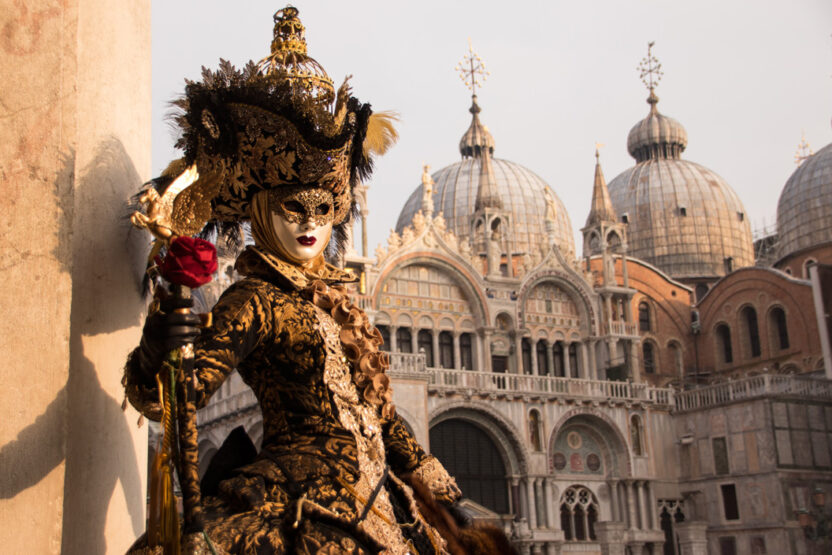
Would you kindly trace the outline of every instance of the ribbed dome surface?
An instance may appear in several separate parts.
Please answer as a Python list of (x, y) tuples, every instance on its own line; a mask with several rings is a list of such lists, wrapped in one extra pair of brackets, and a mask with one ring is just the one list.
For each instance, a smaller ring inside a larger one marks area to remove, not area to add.
[(611, 199), (619, 218), (627, 217), (629, 254), (653, 264), (673, 277), (692, 277), (719, 276), (725, 274), (725, 259), (730, 257), (734, 268), (752, 265), (754, 261), (751, 231), (744, 207), (736, 194), (720, 176), (698, 164), (686, 160), (661, 158), (644, 161), (625, 171), (611, 181), (608, 187)]
[(777, 226), (779, 237), (779, 255), (783, 257), (806, 248), (832, 241), (832, 144), (829, 144), (803, 162), (788, 179), (779, 198), (777, 212)]
[[(511, 214), (514, 246), (516, 252), (528, 252), (547, 242), (545, 223), (546, 198), (543, 191), (546, 184), (544, 180), (528, 169), (509, 161), (498, 159), (491, 159), (498, 192), (504, 209)], [(436, 213), (442, 212), (448, 227), (460, 238), (470, 237), (471, 216), (474, 212), (479, 180), (481, 158), (466, 158), (432, 174), (434, 182), (434, 205)], [(562, 252), (575, 253), (571, 222), (564, 206), (558, 197), (554, 196), (557, 210), (555, 232), (555, 239)], [(400, 213), (396, 227), (397, 232), (401, 232), (404, 227), (410, 224), (415, 213), (421, 208), (422, 190), (421, 185), (411, 194)]]
[(686, 147), (688, 140), (687, 133), (682, 124), (672, 118), (660, 114), (655, 106), (659, 99), (652, 95), (648, 100), (651, 105), (651, 110), (648, 116), (636, 124), (630, 131), (628, 137), (628, 151), (639, 163), (649, 159), (657, 159), (661, 158), (678, 159)]

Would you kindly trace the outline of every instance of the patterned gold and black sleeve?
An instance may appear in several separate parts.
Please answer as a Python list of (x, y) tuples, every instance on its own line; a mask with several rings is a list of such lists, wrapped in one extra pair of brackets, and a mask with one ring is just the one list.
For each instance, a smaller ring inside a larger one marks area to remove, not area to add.
[(428, 455), (408, 430), (398, 415), (391, 419), (383, 421), (384, 437), (387, 461), (394, 473), (402, 475), (411, 474), (416, 477), (427, 486), (438, 501), (450, 505), (459, 500), (462, 495), (455, 481), (440, 462), (433, 455)]
[[(202, 332), (195, 342), (195, 369), (198, 380), (197, 393), (197, 406), (202, 407), (227, 377), (249, 353), (271, 335), (272, 319), (270, 305), (263, 292), (264, 284), (257, 279), (246, 279), (232, 285), (221, 297), (212, 311), (212, 324)], [(135, 408), (149, 419), (158, 421), (161, 417), (161, 410), (156, 383), (142, 367), (141, 349), (137, 348), (129, 355), (122, 382), (128, 399)]]
[(229, 287), (212, 310), (212, 325), (204, 330), (195, 343), (195, 360), (194, 365), (199, 384), (197, 388), (197, 407), (202, 407), (228, 376), (255, 348), (272, 337), (273, 320), (271, 304), (264, 290), (264, 284), (258, 279), (244, 279)]

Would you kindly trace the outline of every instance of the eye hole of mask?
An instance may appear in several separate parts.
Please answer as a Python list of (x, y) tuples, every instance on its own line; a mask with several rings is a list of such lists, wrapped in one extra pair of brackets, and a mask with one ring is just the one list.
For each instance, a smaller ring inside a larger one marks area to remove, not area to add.
[(289, 212), (299, 214), (304, 214), (305, 210), (304, 206), (298, 201), (294, 200), (289, 200), (283, 203), (283, 208)]
[(323, 204), (317, 205), (316, 212), (315, 210), (316, 215), (327, 215), (330, 211), (331, 208), (329, 204)]

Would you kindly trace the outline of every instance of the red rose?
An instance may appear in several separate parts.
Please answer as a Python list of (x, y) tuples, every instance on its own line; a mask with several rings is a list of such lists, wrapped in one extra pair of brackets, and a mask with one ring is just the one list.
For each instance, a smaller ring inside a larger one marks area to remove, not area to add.
[(172, 284), (183, 285), (194, 289), (211, 281), (212, 275), (217, 269), (218, 265), (216, 249), (212, 243), (201, 239), (187, 236), (180, 236), (173, 240), (164, 259), (158, 263), (161, 276)]

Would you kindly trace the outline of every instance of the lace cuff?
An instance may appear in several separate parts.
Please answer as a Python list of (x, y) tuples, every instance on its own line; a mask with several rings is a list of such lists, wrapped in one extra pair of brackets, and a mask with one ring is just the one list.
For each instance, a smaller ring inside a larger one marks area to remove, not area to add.
[(462, 497), (462, 493), (453, 477), (450, 476), (442, 464), (434, 457), (430, 455), (415, 469), (412, 474), (426, 485), (437, 500), (441, 502), (449, 505), (454, 503)]

